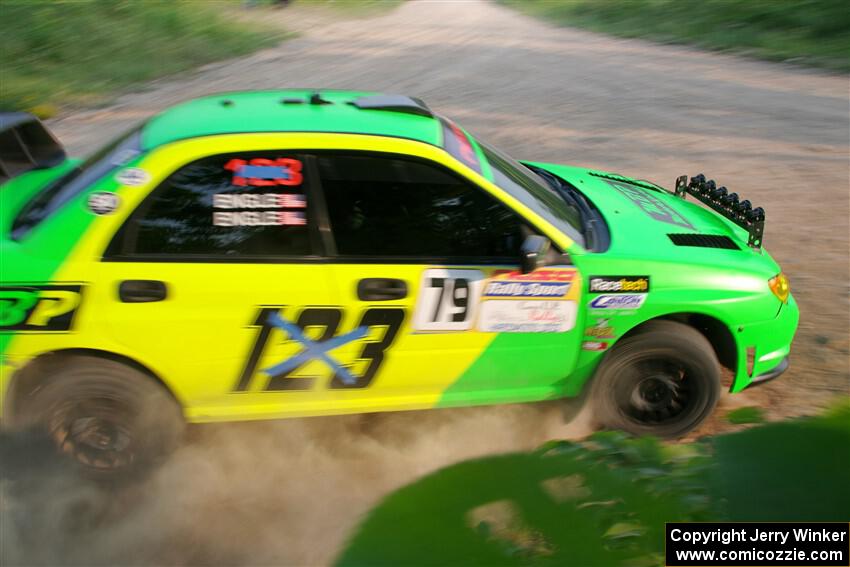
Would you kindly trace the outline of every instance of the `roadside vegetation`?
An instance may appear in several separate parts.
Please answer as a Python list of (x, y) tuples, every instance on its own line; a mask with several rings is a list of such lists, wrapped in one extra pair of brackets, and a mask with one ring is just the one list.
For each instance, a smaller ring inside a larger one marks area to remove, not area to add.
[(1, 0), (0, 9), (0, 108), (34, 110), (41, 115), (49, 115), (62, 105), (92, 105), (104, 101), (107, 96), (132, 84), (190, 69), (209, 62), (243, 54), (274, 44), (286, 35), (278, 30), (234, 21), (227, 11), (239, 8), (240, 2), (236, 0), (209, 2), (114, 0), (80, 0), (69, 2), (33, 0)]
[(689, 44), (716, 50), (731, 51), (768, 60), (784, 61), (842, 71), (850, 71), (850, 10), (845, 0), (603, 0), (497, 0), (504, 4), (559, 25), (579, 27), (626, 37), (643, 38), (661, 42)]
[(310, 9), (315, 8), (325, 10), (332, 10), (340, 14), (354, 17), (368, 15), (373, 15), (379, 12), (391, 9), (399, 5), (404, 0), (291, 0), (287, 3), (283, 3), (278, 0), (245, 0), (247, 4), (253, 1), (255, 5), (286, 7), (306, 7)]
[(389, 495), (367, 515), (336, 561), (337, 567), (367, 565), (499, 565), (530, 566), (586, 565), (648, 567), (664, 565), (663, 551), (665, 522), (720, 521), (845, 521), (850, 504), (850, 488), (845, 475), (850, 465), (850, 399), (845, 399), (825, 415), (763, 425), (755, 408), (729, 414), (731, 422), (756, 424), (736, 432), (702, 439), (693, 443), (663, 443), (653, 438), (630, 438), (616, 431), (600, 432), (581, 442), (553, 441), (530, 453), (515, 453), (466, 461), (441, 469)]

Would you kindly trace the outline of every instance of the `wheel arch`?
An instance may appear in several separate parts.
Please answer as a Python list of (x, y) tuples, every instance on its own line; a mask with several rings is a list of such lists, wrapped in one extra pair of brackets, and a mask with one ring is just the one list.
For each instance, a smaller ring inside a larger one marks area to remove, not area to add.
[(714, 351), (720, 364), (734, 373), (737, 372), (738, 360), (738, 348), (733, 333), (725, 323), (713, 316), (694, 312), (679, 312), (659, 316), (643, 321), (630, 329), (618, 339), (618, 342), (626, 338), (640, 333), (647, 324), (654, 321), (663, 320), (675, 321), (684, 324), (697, 330), (706, 338)]
[(181, 400), (159, 375), (147, 366), (128, 356), (109, 351), (89, 348), (68, 348), (43, 353), (33, 358), (13, 374), (5, 396), (3, 412), (3, 416), (11, 416), (22, 397), (30, 394), (36, 390), (44, 376), (59, 365), (67, 364), (69, 360), (80, 357), (93, 357), (116, 362), (130, 367), (146, 375), (163, 388), (181, 408), (185, 407)]

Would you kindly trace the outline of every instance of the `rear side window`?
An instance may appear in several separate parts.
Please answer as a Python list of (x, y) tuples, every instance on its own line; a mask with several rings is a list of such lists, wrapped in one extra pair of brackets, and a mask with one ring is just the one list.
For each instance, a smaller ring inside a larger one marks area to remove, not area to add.
[(165, 261), (207, 257), (222, 260), (255, 257), (305, 256), (311, 253), (307, 221), (309, 211), (306, 190), (307, 181), (300, 157), (278, 152), (249, 152), (242, 154), (221, 155), (201, 159), (179, 169), (162, 183), (133, 214), (117, 236), (106, 255), (152, 257)]
[(480, 162), (469, 137), (462, 129), (451, 121), (445, 118), (440, 118), (443, 136), (443, 145), (445, 150), (458, 160), (480, 174), (482, 171)]
[(16, 240), (20, 240), (36, 226), (82, 192), (137, 156), (141, 152), (139, 127), (120, 137), (91, 156), (83, 163), (48, 185), (31, 200), (18, 214), (12, 222), (12, 237)]
[(483, 260), (515, 262), (523, 237), (524, 225), (518, 215), (478, 187), (435, 165), (397, 157), (348, 154), (324, 155), (316, 158), (337, 249), (339, 256), (408, 258), (415, 259)]

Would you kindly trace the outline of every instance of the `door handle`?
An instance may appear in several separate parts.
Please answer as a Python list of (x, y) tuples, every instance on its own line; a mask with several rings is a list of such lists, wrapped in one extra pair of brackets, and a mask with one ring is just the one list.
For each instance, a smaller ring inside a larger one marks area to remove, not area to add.
[(357, 292), (358, 299), (365, 301), (385, 301), (405, 298), (407, 295), (407, 285), (405, 281), (399, 279), (389, 278), (365, 278), (358, 281)]
[(127, 303), (139, 303), (161, 301), (167, 299), (167, 289), (164, 282), (156, 280), (125, 280), (120, 283), (118, 293), (120, 301)]

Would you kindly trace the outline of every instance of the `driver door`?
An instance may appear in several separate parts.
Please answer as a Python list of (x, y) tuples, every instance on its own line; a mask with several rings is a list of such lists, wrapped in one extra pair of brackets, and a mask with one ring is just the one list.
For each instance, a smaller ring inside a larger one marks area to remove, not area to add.
[[(335, 247), (334, 276), (341, 294), (340, 303), (351, 307), (352, 313), (392, 307), (404, 311), (403, 323), (384, 354), (376, 378), (358, 395), (385, 400), (427, 402), (431, 405), (459, 405), (541, 398), (556, 390), (575, 364), (582, 333), (575, 326), (580, 290), (576, 270), (569, 265), (551, 266), (526, 275), (518, 272), (521, 243), (533, 231), (527, 221), (481, 188), (438, 163), (395, 154), (359, 154), (351, 152), (316, 152), (314, 157)], [(385, 286), (370, 295), (362, 292), (369, 285)]]

